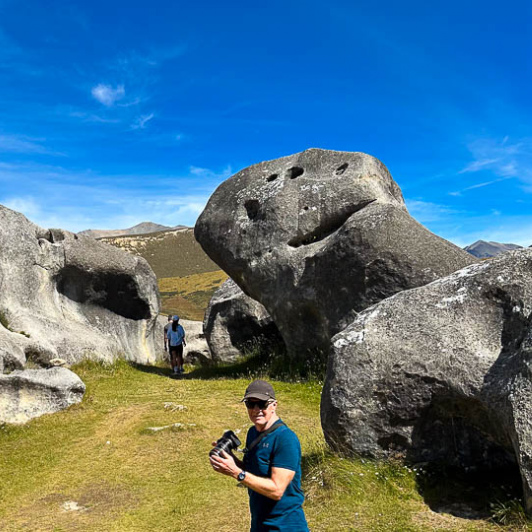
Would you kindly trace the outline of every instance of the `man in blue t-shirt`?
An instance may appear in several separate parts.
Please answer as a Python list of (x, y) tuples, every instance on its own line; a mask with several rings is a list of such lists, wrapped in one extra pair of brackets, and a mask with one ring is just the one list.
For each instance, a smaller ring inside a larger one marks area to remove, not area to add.
[(301, 487), (301, 447), (296, 434), (285, 425), (276, 413), (277, 403), (273, 387), (267, 381), (257, 380), (248, 385), (243, 400), (246, 405), (249, 417), (253, 424), (247, 434), (245, 455), (243, 462), (222, 450), (222, 456), (214, 455), (210, 457), (211, 465), (215, 471), (234, 478), (248, 488), (251, 514), (251, 532), (289, 531), (296, 532), (309, 532), (302, 506), (304, 497)]

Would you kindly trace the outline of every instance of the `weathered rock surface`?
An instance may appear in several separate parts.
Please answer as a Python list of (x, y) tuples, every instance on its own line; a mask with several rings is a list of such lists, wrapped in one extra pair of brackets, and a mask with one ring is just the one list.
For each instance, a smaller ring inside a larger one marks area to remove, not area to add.
[(243, 291), (266, 308), (284, 339), (290, 354), (305, 357), (309, 351), (328, 352), (330, 337), (342, 330), (359, 311), (401, 290), (423, 285), (476, 261), (471, 255), (428, 231), (408, 214), (400, 189), (382, 163), (367, 154), (310, 149), (304, 152), (255, 165), (241, 171), (220, 185), (210, 199), (195, 226), (195, 236), (208, 255), (229, 274)]
[(270, 346), (284, 344), (277, 328), (264, 306), (246, 295), (231, 278), (220, 286), (211, 299), (205, 314), (203, 328), (214, 362), (233, 362), (243, 355), (246, 348), (252, 348), (256, 342), (267, 342)]
[[(180, 319), (180, 323), (183, 327), (185, 331), (186, 346), (184, 349), (184, 363), (208, 365), (212, 362), (212, 358), (203, 329), (203, 323), (199, 321)], [(168, 322), (166, 316), (159, 316), (157, 322), (157, 330), (156, 335), (158, 352), (161, 358), (168, 358), (168, 353), (164, 354), (164, 327)]]
[(521, 471), (528, 511), (532, 507), (532, 250), (520, 250), (501, 255), (493, 260), (472, 265), (423, 287), (399, 293), (365, 310), (343, 331), (334, 337), (322, 399), (321, 412), (322, 424), (327, 441), (334, 447), (380, 458), (392, 451), (405, 451), (410, 459), (417, 461), (442, 461), (456, 465), (487, 468), (510, 465), (516, 459)]
[(87, 237), (80, 236), (58, 229), (45, 230), (30, 222), (21, 214), (0, 206), (0, 322), (0, 366), (4, 372), (23, 367), (27, 359), (46, 367), (52, 359), (62, 359), (70, 364), (86, 357), (111, 360), (119, 356), (139, 362), (146, 362), (155, 360), (153, 331), (159, 306), (156, 278), (146, 261)]
[(50, 369), (28, 370), (21, 371), (17, 370), (7, 375), (0, 374), (0, 422), (19, 424), (24, 423), (35, 417), (59, 411), (81, 401), (85, 391), (85, 385), (77, 375), (65, 368), (54, 368)]

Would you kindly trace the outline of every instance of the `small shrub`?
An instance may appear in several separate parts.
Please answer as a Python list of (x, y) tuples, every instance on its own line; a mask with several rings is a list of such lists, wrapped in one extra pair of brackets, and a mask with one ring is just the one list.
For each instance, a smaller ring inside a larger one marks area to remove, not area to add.
[(528, 530), (528, 525), (530, 524), (520, 500), (516, 498), (503, 502), (496, 502), (491, 505), (491, 519), (498, 524), (506, 526), (512, 526), (512, 529)]
[(3, 311), (0, 311), (0, 324), (6, 329), (10, 331), (12, 331), (12, 329), (10, 327), (9, 321), (7, 318), (7, 317)]

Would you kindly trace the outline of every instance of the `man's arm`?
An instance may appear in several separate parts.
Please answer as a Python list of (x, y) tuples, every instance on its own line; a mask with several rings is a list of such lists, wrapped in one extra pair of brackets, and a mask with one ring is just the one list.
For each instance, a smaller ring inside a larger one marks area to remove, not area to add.
[[(281, 499), (286, 489), (295, 475), (295, 471), (278, 467), (272, 467), (272, 475), (268, 478), (257, 476), (247, 472), (244, 480), (242, 484), (256, 492), (269, 498), (277, 501)], [(220, 473), (237, 479), (238, 475), (242, 470), (243, 463), (240, 465), (235, 462), (234, 458), (222, 450), (224, 456), (214, 456), (210, 457), (211, 464), (214, 470)]]

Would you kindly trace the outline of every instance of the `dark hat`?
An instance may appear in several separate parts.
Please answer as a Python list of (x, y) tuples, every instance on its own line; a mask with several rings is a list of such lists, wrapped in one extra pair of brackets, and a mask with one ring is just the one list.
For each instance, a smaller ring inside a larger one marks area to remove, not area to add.
[(172, 318), (173, 321), (179, 321), (179, 317), (178, 315), (174, 315)]
[(251, 398), (262, 400), (267, 400), (271, 399), (275, 400), (275, 393), (273, 388), (271, 384), (263, 380), (254, 380), (247, 388), (244, 397), (241, 401)]

